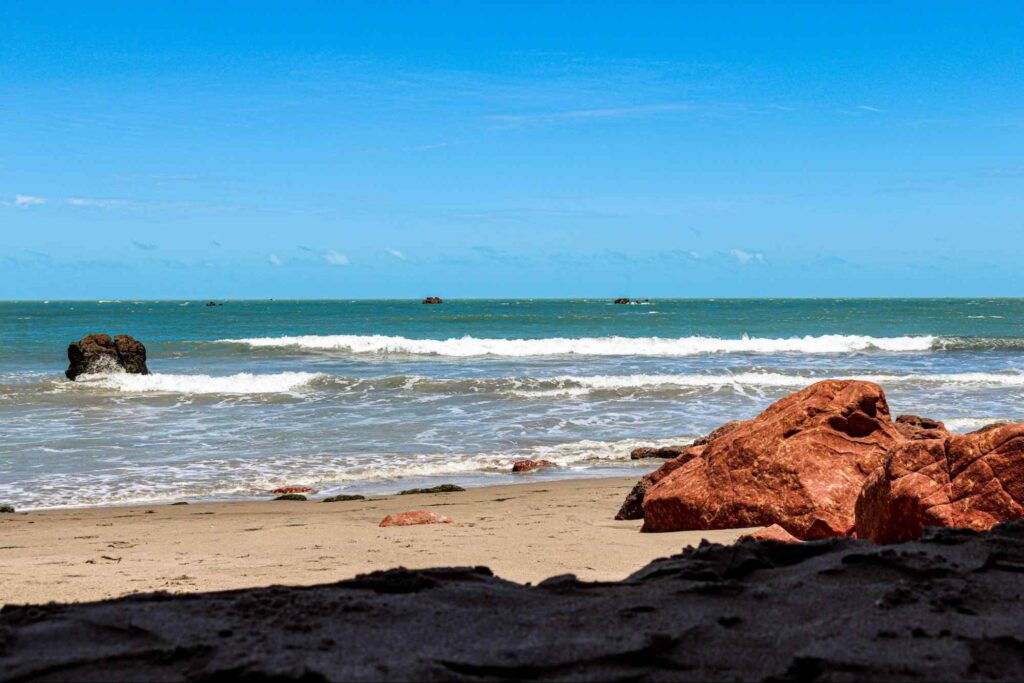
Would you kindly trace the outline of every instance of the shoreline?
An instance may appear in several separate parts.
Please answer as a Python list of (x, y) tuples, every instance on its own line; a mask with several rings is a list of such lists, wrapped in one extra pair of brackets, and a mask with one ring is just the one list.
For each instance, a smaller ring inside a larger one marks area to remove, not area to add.
[[(332, 503), (261, 500), (257, 501), (66, 508), (0, 515), (0, 604), (90, 601), (156, 591), (185, 593), (276, 585), (314, 585), (349, 579), (359, 574), (402, 566), (411, 569), (445, 566), (488, 566), (499, 577), (522, 583), (535, 583), (552, 576), (571, 573), (586, 581), (620, 580), (655, 560), (706, 540), (730, 544), (747, 530), (727, 530), (640, 534), (640, 521), (617, 521), (612, 518), (637, 477), (590, 479), (542, 480), (479, 487), (453, 493), (370, 497), (364, 500)], [(453, 519), (451, 524), (380, 528), (379, 523), (386, 515), (418, 509), (436, 511)]]

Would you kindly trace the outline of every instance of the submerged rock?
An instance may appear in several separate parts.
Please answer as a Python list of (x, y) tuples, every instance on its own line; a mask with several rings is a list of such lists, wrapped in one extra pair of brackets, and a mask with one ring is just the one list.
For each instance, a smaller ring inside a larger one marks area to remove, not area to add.
[(865, 482), (856, 504), (856, 534), (878, 543), (896, 543), (919, 538), (927, 527), (955, 527), (985, 530), (1000, 522), (1024, 519), (1024, 423), (992, 427), (980, 432), (943, 438), (908, 441), (895, 448)]
[(428, 488), (416, 488), (400, 491), (398, 495), (432, 494), (437, 493), (464, 492), (466, 489), (460, 486), (452, 484), (442, 484), (437, 486)]
[(700, 455), (679, 466), (648, 489), (643, 498), (644, 532), (739, 528), (777, 524), (801, 540), (841, 536), (851, 532), (854, 525), (854, 505), (864, 481), (882, 462), (888, 450), (904, 440), (891, 419), (883, 390), (875, 383), (848, 380), (825, 380), (779, 400), (754, 419), (741, 423), (706, 445)]
[(93, 374), (119, 372), (145, 375), (150, 373), (146, 364), (146, 350), (143, 344), (128, 335), (118, 335), (113, 338), (106, 334), (91, 334), (84, 337), (80, 341), (69, 344), (67, 352), (70, 365), (65, 372), (66, 378), (73, 380), (84, 374)]
[(538, 460), (531, 460), (530, 459), (517, 461), (512, 465), (512, 472), (518, 473), (527, 472), (542, 468), (555, 466), (554, 463), (544, 459)]
[(431, 511), (419, 510), (387, 515), (379, 524), (380, 527), (421, 525), (429, 524), (451, 523), (452, 519), (446, 516)]
[(340, 494), (323, 499), (323, 503), (344, 502), (367, 499), (364, 495), (354, 494)]

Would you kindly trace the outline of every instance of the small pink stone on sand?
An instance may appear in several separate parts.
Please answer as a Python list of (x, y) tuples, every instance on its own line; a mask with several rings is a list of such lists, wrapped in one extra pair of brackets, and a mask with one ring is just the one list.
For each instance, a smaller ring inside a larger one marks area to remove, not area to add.
[(783, 543), (801, 543), (799, 539), (788, 532), (777, 523), (742, 536), (741, 538), (748, 538), (761, 541), (768, 540)]
[(452, 519), (432, 511), (418, 510), (388, 515), (379, 524), (380, 527), (400, 526), (406, 526), (443, 523), (451, 523)]
[(270, 493), (275, 494), (296, 494), (317, 493), (313, 488), (305, 486), (287, 486), (285, 487), (277, 488)]

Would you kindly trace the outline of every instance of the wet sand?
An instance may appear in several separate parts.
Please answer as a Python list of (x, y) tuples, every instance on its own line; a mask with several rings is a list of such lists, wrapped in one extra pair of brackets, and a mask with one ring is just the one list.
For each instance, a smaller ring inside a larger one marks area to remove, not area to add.
[[(620, 580), (657, 558), (670, 555), (705, 538), (720, 543), (733, 543), (744, 530), (640, 534), (640, 521), (615, 521), (613, 517), (636, 477), (531, 483), (527, 474), (521, 484), (478, 488), (456, 493), (385, 497), (339, 503), (268, 501), (54, 510), (0, 515), (0, 604), (87, 601), (151, 591), (192, 592), (275, 585), (310, 585), (347, 579), (361, 573), (397, 567), (489, 566), (497, 576), (519, 582), (537, 582), (554, 575), (572, 573), (584, 580)], [(380, 528), (379, 523), (386, 515), (416, 509), (433, 510), (454, 519), (452, 524)]]

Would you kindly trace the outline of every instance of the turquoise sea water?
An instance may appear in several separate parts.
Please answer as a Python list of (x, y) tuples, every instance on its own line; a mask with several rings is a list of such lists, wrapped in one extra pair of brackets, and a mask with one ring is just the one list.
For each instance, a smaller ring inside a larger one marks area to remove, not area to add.
[[(262, 495), (281, 484), (311, 484), (323, 492), (384, 492), (428, 482), (497, 483), (516, 480), (507, 470), (515, 459), (544, 457), (562, 465), (556, 470), (528, 475), (535, 478), (641, 473), (652, 463), (631, 464), (627, 454), (634, 445), (676, 442), (699, 435), (730, 419), (751, 417), (776, 399), (823, 377), (863, 377), (884, 385), (894, 411), (936, 416), (962, 432), (994, 420), (1024, 417), (1024, 300), (659, 300), (627, 306), (596, 300), (458, 300), (431, 307), (412, 301), (230, 301), (216, 308), (200, 302), (0, 302), (0, 501), (23, 508)], [(108, 375), (72, 383), (63, 379), (67, 343), (91, 332), (130, 333), (148, 346), (151, 376)]]

